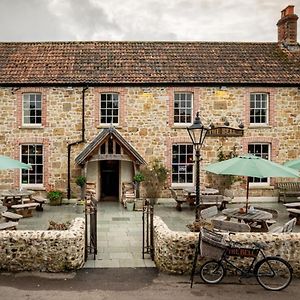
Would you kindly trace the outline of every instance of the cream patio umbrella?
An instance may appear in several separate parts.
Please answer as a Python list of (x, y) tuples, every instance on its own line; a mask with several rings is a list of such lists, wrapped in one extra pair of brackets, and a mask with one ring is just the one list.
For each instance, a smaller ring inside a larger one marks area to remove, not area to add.
[(284, 163), (284, 166), (286, 166), (296, 170), (300, 170), (300, 159), (296, 159), (294, 160), (288, 161)]
[(256, 177), (260, 178), (269, 177), (300, 177), (298, 171), (290, 168), (262, 158), (260, 157), (248, 154), (245, 154), (227, 160), (211, 164), (205, 167), (204, 170), (213, 173), (223, 175), (232, 175), (245, 176), (247, 177), (246, 194), (246, 212), (248, 209), (249, 187), (249, 177)]
[(31, 165), (30, 164), (26, 164), (21, 162), (17, 160), (11, 159), (11, 158), (6, 156), (0, 155), (0, 170), (13, 169), (31, 169)]

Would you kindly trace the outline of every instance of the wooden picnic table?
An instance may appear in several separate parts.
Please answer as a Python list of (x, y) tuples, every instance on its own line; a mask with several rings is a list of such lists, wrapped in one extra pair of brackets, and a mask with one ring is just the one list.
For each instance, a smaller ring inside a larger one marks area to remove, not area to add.
[[(229, 209), (225, 209), (221, 212), (227, 217), (227, 220), (234, 218), (238, 220), (238, 222), (244, 221), (246, 223), (250, 225), (251, 229), (251, 231), (268, 232), (269, 230), (267, 223), (267, 220), (272, 219), (272, 214), (268, 212), (256, 209), (255, 208), (252, 212), (242, 213), (239, 208), (231, 208)], [(254, 226), (253, 227), (254, 223), (256, 225), (260, 225), (260, 227)]]
[(3, 198), (3, 205), (7, 206), (9, 209), (12, 205), (23, 204), (24, 204), (24, 198), (28, 198), (31, 199), (31, 197), (34, 193), (34, 191), (26, 190), (14, 189), (10, 189), (12, 190), (8, 190), (0, 191), (0, 196), (4, 197)]

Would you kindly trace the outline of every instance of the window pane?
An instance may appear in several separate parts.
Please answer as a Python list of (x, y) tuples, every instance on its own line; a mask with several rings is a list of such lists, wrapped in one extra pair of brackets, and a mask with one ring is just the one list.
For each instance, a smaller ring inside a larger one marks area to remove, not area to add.
[(179, 123), (183, 124), (190, 123), (191, 121), (193, 94), (191, 93), (175, 93), (174, 96), (174, 123)]
[(172, 147), (172, 183), (192, 183), (193, 181), (193, 146), (189, 144), (174, 144)]
[[(42, 115), (41, 108), (41, 94), (30, 93), (28, 94), (23, 94), (23, 121), (24, 124), (41, 124), (41, 118), (36, 118), (36, 116), (42, 117), (40, 116)], [(29, 119), (28, 116), (32, 116)]]
[(118, 119), (119, 109), (118, 111), (119, 103), (119, 95), (115, 93), (103, 93), (105, 94), (101, 94), (100, 99), (101, 104), (100, 105), (101, 109), (100, 111), (101, 115), (100, 119), (102, 123), (107, 124), (112, 123), (116, 124), (118, 123)]
[[(265, 159), (269, 159), (270, 144), (249, 144), (248, 147), (248, 152), (257, 156), (261, 157)], [(249, 177), (249, 182), (256, 183), (266, 183), (268, 182), (268, 178), (259, 178)]]
[(39, 184), (43, 183), (43, 146), (41, 145), (21, 145), (21, 161), (25, 163), (30, 163), (32, 166), (31, 170), (22, 170), (22, 184)]
[(268, 117), (267, 119), (268, 113), (268, 94), (264, 93), (254, 93), (250, 95), (250, 123), (265, 124), (268, 122)]

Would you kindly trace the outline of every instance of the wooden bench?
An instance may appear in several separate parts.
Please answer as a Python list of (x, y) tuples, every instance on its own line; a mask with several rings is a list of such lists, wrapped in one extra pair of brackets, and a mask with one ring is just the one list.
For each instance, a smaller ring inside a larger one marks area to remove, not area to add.
[(298, 225), (300, 225), (300, 209), (292, 208), (288, 208), (287, 210), (289, 213), (290, 218), (296, 218), (297, 222), (295, 223)]
[(3, 218), (4, 218), (6, 222), (12, 221), (16, 221), (18, 222), (22, 217), (23, 219), (23, 216), (19, 214), (14, 213), (6, 211), (7, 212), (4, 212), (1, 214)]
[(16, 211), (16, 213), (17, 213), (21, 215), (25, 218), (28, 217), (32, 217), (32, 210), (37, 208), (36, 207), (40, 204), (36, 203), (25, 203), (27, 204), (22, 204), (12, 205), (12, 207), (10, 207)]
[(291, 196), (300, 196), (300, 182), (279, 182), (277, 183), (278, 193), (278, 203), (283, 195), (283, 202), (286, 203), (286, 197)]
[(44, 197), (40, 196), (32, 196), (32, 200), (39, 205), (36, 206), (36, 210), (39, 211), (43, 211), (43, 204), (45, 204), (46, 200)]
[(9, 221), (11, 222), (0, 223), (0, 230), (16, 230), (16, 228), (18, 224), (18, 222), (13, 222)]
[(223, 195), (201, 195), (200, 198), (199, 209), (201, 210), (211, 206), (217, 206), (218, 209), (221, 210), (225, 209), (227, 204), (228, 204), (228, 200), (225, 199)]

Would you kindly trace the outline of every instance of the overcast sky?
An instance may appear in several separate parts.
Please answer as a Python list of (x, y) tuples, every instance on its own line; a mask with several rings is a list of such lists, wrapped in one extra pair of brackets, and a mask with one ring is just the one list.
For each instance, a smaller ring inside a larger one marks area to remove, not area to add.
[(280, 17), (280, 12), (288, 5), (295, 5), (295, 11), (300, 17), (300, 0), (0, 0), (0, 41), (58, 41), (83, 40), (138, 41), (144, 40), (157, 41), (161, 40), (202, 41), (277, 41), (277, 28), (276, 24)]

